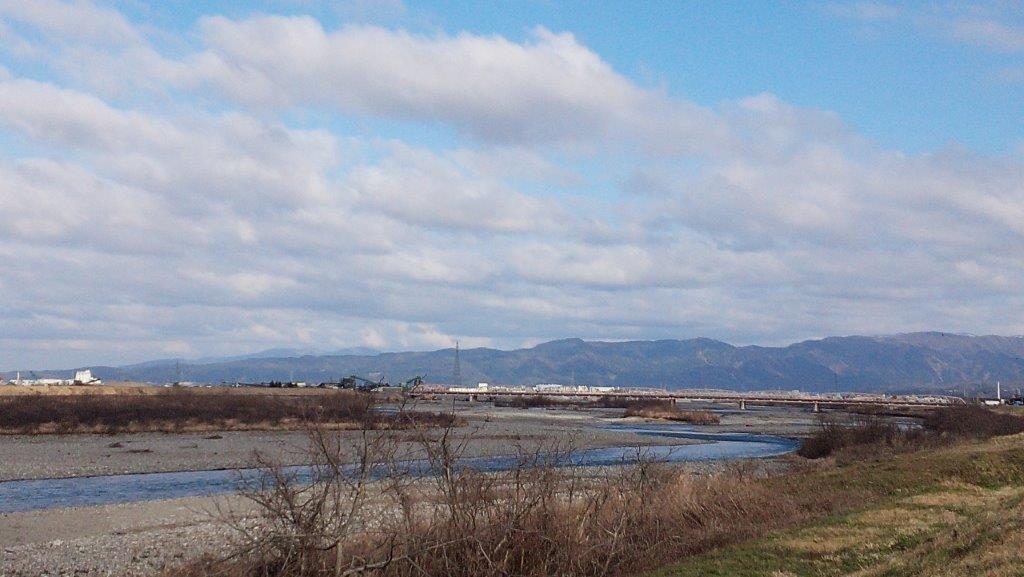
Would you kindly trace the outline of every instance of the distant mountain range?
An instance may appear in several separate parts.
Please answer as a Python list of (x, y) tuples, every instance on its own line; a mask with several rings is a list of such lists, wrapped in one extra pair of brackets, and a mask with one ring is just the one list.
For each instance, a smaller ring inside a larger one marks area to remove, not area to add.
[[(879, 336), (845, 336), (806, 341), (783, 347), (737, 346), (710, 339), (604, 342), (569, 339), (547, 342), (531, 348), (507, 351), (485, 348), (460, 350), (462, 382), (467, 385), (482, 382), (509, 384), (563, 383), (676, 388), (724, 388), (741, 390), (798, 389), (809, 391), (849, 390), (903, 392), (918, 391), (983, 393), (1001, 381), (1007, 391), (1024, 384), (1024, 337), (976, 336), (931, 332)], [(297, 380), (318, 383), (354, 374), (397, 382), (421, 374), (428, 383), (451, 383), (453, 372), (454, 348), (426, 352), (395, 352), (341, 351), (329, 354), (311, 354), (307, 351), (284, 349), (237, 357), (189, 361), (165, 360), (118, 367), (88, 367), (101, 379), (158, 382), (181, 380), (212, 383), (244, 381)], [(36, 371), (41, 376), (68, 376), (71, 371)]]

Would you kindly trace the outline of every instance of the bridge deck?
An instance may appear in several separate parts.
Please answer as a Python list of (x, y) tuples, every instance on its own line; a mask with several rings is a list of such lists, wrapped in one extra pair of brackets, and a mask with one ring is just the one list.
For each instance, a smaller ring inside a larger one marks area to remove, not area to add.
[(585, 398), (606, 397), (634, 399), (672, 400), (688, 402), (733, 403), (760, 405), (782, 404), (840, 406), (886, 406), (931, 407), (964, 404), (964, 400), (957, 397), (933, 397), (887, 396), (864, 394), (855, 394), (848, 396), (820, 395), (777, 395), (758, 393), (734, 393), (706, 392), (689, 390), (669, 391), (647, 390), (623, 390), (604, 392), (582, 391), (540, 391), (525, 389), (489, 389), (483, 390), (464, 388), (431, 387), (414, 389), (413, 396), (431, 395), (485, 397), (528, 397), (538, 396), (560, 398)]

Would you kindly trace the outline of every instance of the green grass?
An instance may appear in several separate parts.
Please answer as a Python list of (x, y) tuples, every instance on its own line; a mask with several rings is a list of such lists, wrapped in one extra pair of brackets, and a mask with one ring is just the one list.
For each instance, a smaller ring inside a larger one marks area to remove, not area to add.
[(810, 475), (821, 475), (819, 491), (848, 490), (861, 496), (864, 504), (849, 511), (794, 528), (772, 532), (761, 538), (710, 552), (648, 574), (652, 577), (807, 577), (856, 576), (870, 577), (981, 576), (1000, 577), (1024, 575), (1024, 436), (1018, 436), (898, 456), (866, 463), (854, 463)]

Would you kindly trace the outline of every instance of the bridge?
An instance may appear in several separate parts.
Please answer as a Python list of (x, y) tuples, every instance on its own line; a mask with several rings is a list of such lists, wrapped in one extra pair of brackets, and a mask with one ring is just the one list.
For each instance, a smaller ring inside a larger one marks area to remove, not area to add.
[(825, 407), (846, 408), (858, 406), (924, 408), (967, 404), (961, 397), (930, 395), (900, 395), (896, 396), (862, 393), (837, 393), (833, 394), (753, 392), (689, 389), (678, 390), (617, 388), (613, 390), (598, 388), (567, 387), (560, 389), (538, 389), (519, 387), (492, 387), (482, 388), (435, 385), (421, 385), (409, 393), (415, 397), (467, 397), (471, 402), (486, 399), (544, 396), (569, 400), (577, 399), (616, 398), (628, 401), (653, 400), (690, 403), (735, 404), (741, 409), (746, 409), (748, 405), (761, 406), (791, 405), (812, 407), (816, 412)]

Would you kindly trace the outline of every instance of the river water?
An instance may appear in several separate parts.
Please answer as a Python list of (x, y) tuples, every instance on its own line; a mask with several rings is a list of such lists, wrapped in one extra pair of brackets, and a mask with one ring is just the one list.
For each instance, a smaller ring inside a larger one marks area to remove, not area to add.
[[(108, 475), (102, 476), (0, 482), (0, 513), (109, 504), (232, 493), (258, 477), (259, 471), (249, 470), (209, 470), (161, 473)], [(775, 436), (734, 433), (710, 433), (694, 431), (690, 426), (670, 424), (656, 424), (640, 426), (613, 425), (606, 428), (649, 436), (692, 439), (704, 442), (690, 445), (652, 445), (639, 448), (632, 446), (579, 450), (555, 459), (556, 465), (582, 467), (620, 465), (641, 458), (667, 462), (700, 462), (777, 456), (795, 450), (798, 444), (795, 440)], [(517, 458), (509, 456), (467, 458), (460, 461), (461, 465), (486, 472), (507, 470), (516, 465)], [(407, 461), (405, 472), (416, 475), (430, 474), (429, 465), (423, 461)], [(301, 480), (312, 480), (312, 469), (307, 466), (296, 466), (285, 469)]]

